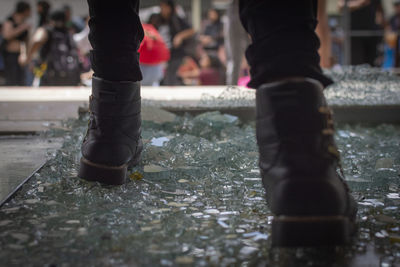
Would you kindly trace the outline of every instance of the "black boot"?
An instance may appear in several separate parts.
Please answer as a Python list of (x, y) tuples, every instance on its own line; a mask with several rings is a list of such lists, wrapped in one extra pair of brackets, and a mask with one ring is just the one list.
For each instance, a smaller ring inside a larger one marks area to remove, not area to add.
[(138, 164), (143, 146), (141, 138), (141, 109), (140, 82), (113, 82), (93, 77), (93, 86), (89, 109), (90, 113), (90, 119), (87, 133), (82, 145), (82, 153), (81, 164), (78, 176), (89, 181), (96, 181), (107, 184), (124, 184), (126, 175), (127, 168)]
[(277, 246), (304, 246), (327, 245), (340, 245), (348, 242), (355, 225), (356, 205), (341, 174), (337, 172), (340, 167), (340, 157), (334, 141), (334, 135), (333, 123), (330, 110), (327, 106), (322, 90), (322, 86), (317, 80), (297, 78), (262, 85), (257, 91), (256, 97), (257, 103), (257, 139), (260, 155), (260, 160), (259, 164), (269, 206), (274, 216), (272, 224), (272, 245)]

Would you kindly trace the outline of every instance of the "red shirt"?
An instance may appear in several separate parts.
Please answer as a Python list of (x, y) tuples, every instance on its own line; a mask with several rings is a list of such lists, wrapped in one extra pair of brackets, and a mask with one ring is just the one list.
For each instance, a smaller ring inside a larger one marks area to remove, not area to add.
[(145, 35), (140, 47), (138, 51), (140, 54), (140, 63), (152, 65), (156, 65), (168, 61), (170, 58), (170, 52), (165, 43), (163, 39), (156, 29), (150, 24), (142, 24)]

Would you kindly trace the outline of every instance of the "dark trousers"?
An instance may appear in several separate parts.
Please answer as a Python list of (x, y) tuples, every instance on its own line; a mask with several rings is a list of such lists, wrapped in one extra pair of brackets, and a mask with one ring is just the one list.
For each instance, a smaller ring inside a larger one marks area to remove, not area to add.
[(26, 76), (25, 69), (19, 64), (18, 60), (20, 53), (15, 53), (5, 52), (3, 53), (4, 63), (4, 74), (7, 87), (8, 86), (25, 86), (25, 74)]
[(378, 55), (377, 47), (379, 43), (379, 39), (375, 37), (352, 37), (351, 40), (351, 65), (370, 64), (368, 65), (375, 66), (375, 61)]
[[(252, 79), (249, 85), (255, 88), (264, 83), (291, 76), (300, 76), (314, 78), (326, 85), (330, 84), (331, 80), (324, 76), (319, 65), (320, 58), (318, 54), (319, 40), (314, 31), (316, 26), (317, 0), (282, 1), (270, 0), (240, 0), (240, 15), (242, 23), (252, 39), (252, 43), (246, 51), (246, 56), (251, 67), (251, 73)], [(89, 39), (94, 49), (91, 54), (91, 58), (95, 75), (101, 78), (117, 81), (125, 80), (132, 81), (142, 80), (138, 60), (137, 50), (143, 37), (143, 32), (138, 15), (139, 0), (88, 0), (91, 19), (89, 23), (90, 31)]]
[(176, 86), (183, 85), (183, 84), (182, 80), (178, 77), (177, 73), (183, 61), (184, 57), (180, 55), (174, 57), (171, 53), (171, 58), (168, 63), (168, 67), (166, 68), (165, 75), (163, 80), (163, 84), (165, 85)]
[(89, 24), (90, 30), (89, 39), (93, 49), (90, 56), (94, 75), (101, 78), (112, 81), (138, 81), (142, 80), (142, 76), (139, 65), (139, 56), (137, 51), (144, 36), (144, 34), (138, 14), (139, 8), (139, 0), (88, 0), (90, 19)]

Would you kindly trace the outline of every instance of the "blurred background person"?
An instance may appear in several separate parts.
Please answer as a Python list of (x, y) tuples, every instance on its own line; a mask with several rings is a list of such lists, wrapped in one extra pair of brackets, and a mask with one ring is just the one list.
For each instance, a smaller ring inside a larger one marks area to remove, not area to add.
[(139, 62), (142, 73), (143, 79), (141, 82), (142, 85), (147, 86), (159, 86), (161, 81), (164, 77), (164, 72), (165, 64), (170, 58), (170, 52), (163, 39), (159, 33), (156, 29), (152, 24), (142, 24), (144, 32), (144, 38), (138, 51), (140, 54), (140, 58)]
[(35, 54), (39, 51), (39, 61), (36, 72), (40, 79), (40, 86), (75, 86), (80, 84), (81, 65), (79, 60), (78, 51), (72, 36), (67, 27), (67, 23), (65, 14), (63, 10), (57, 10), (51, 14), (49, 27), (42, 27), (38, 29), (33, 37), (31, 46), (28, 52), (27, 61), (31, 62)]
[(242, 63), (244, 59), (245, 50), (249, 43), (249, 38), (243, 27), (239, 17), (239, 0), (231, 0), (227, 12), (227, 18), (225, 24), (224, 31), (225, 41), (226, 63), (226, 85), (237, 85), (240, 77)]
[(399, 32), (400, 30), (400, 0), (394, 0), (393, 3), (393, 7), (394, 13), (389, 20), (389, 22), (390, 30), (394, 32)]
[(65, 17), (65, 25), (68, 30), (73, 34), (76, 33), (75, 28), (75, 26), (72, 21), (72, 10), (70, 5), (66, 4), (67, 5), (64, 5), (62, 9), (64, 13)]
[(200, 66), (200, 72), (198, 77), (199, 79), (199, 85), (224, 85), (224, 79), (225, 81), (224, 72), (224, 68), (220, 60), (217, 55), (215, 55), (212, 53), (204, 53), (200, 60), (199, 64)]
[[(152, 25), (157, 31), (158, 31), (158, 30), (161, 25), (161, 16), (158, 14), (154, 13), (150, 15), (148, 19), (148, 24)], [(162, 39), (164, 40), (164, 42), (170, 41)], [(168, 44), (168, 48), (169, 47), (172, 45)], [(167, 46), (167, 43), (166, 44)]]
[(48, 25), (49, 21), (50, 10), (51, 8), (50, 4), (46, 1), (41, 1), (37, 2), (37, 7), (38, 23), (38, 27), (42, 27)]
[[(5, 85), (4, 74), (4, 61), (2, 53), (0, 53), (0, 86), (1, 86)], [(3, 24), (0, 23), (0, 47), (3, 43), (3, 39), (2, 30)]]
[(321, 58), (320, 60), (320, 64), (322, 68), (330, 68), (332, 65), (332, 45), (331, 33), (328, 19), (327, 8), (327, 0), (318, 0), (318, 9), (317, 16), (318, 22), (316, 30), (317, 34), (320, 39), (321, 47), (320, 45), (319, 53)]
[(395, 0), (391, 3), (393, 4), (393, 9), (394, 13), (389, 19), (385, 29), (385, 36), (384, 57), (383, 68), (388, 69), (396, 67), (399, 67), (399, 45), (398, 40), (400, 28), (400, 0)]
[(178, 75), (184, 85), (191, 86), (195, 86), (199, 85), (198, 74), (199, 70), (199, 66), (197, 58), (196, 60), (193, 56), (185, 56), (178, 70)]
[(92, 76), (93, 72), (91, 68), (90, 55), (90, 51), (92, 47), (89, 41), (89, 32), (90, 32), (88, 23), (89, 21), (89, 16), (86, 16), (85, 21), (85, 26), (82, 31), (79, 32), (75, 34), (73, 34), (73, 39), (77, 47), (80, 61), (82, 70), (81, 78), (81, 82), (87, 86), (91, 86), (91, 84)]
[[(48, 26), (49, 24), (50, 8), (51, 8), (50, 4), (46, 1), (39, 1), (36, 6), (37, 14), (37, 19), (38, 19), (37, 23), (37, 27), (36, 31), (39, 28)], [(34, 65), (29, 63), (26, 67), (26, 71), (25, 82), (26, 86), (31, 86), (34, 84), (35, 78), (34, 69)]]
[[(186, 20), (177, 15), (174, 0), (160, 0), (160, 13), (158, 19), (153, 18), (153, 20), (157, 20), (159, 24), (157, 29), (165, 42), (170, 52), (171, 56), (168, 64), (163, 82), (164, 85), (183, 85), (177, 74), (177, 71), (181, 64), (183, 59), (187, 53), (186, 50), (195, 50), (195, 47), (190, 46), (190, 40), (195, 34), (195, 32)], [(191, 47), (184, 47), (189, 46)]]
[(65, 15), (66, 19), (66, 27), (70, 32), (71, 34), (75, 34), (80, 32), (85, 28), (86, 22), (86, 17), (84, 18), (77, 16), (73, 16), (72, 9), (70, 5), (66, 4), (67, 5), (64, 5), (62, 9)]
[(207, 13), (207, 18), (204, 23), (201, 33), (198, 38), (202, 46), (207, 52), (216, 55), (218, 55), (219, 48), (223, 46), (224, 35), (223, 37), (223, 24), (221, 21), (220, 13), (215, 9), (209, 9)]
[(331, 38), (331, 52), (332, 68), (337, 68), (341, 65), (343, 65), (343, 56), (344, 50), (343, 52), (344, 36), (344, 32), (342, 27), (340, 27), (338, 18), (330, 18), (329, 21), (330, 32)]
[(73, 35), (73, 39), (78, 48), (81, 55), (86, 56), (87, 56), (92, 48), (88, 38), (89, 34), (89, 27), (88, 25), (89, 17), (88, 15), (85, 19), (85, 27), (79, 32)]
[(4, 61), (6, 86), (26, 86), (25, 79), (26, 72), (23, 64), (26, 60), (26, 53), (29, 35), (29, 30), (31, 29), (31, 25), (27, 21), (31, 14), (31, 6), (26, 2), (21, 1), (16, 4), (15, 12), (7, 18), (3, 25), (2, 34), (4, 39), (2, 43), (2, 52)]
[[(348, 0), (348, 7), (350, 11), (351, 31), (372, 31), (383, 30), (384, 26), (384, 17), (382, 5), (380, 0)], [(368, 64), (372, 66), (380, 66), (379, 62), (377, 61), (378, 55), (378, 45), (382, 42), (382, 37), (378, 36), (351, 36), (351, 65)], [(339, 8), (343, 9), (345, 3), (344, 0), (339, 0)]]
[(178, 73), (182, 80), (187, 81), (191, 84), (188, 85), (200, 85), (204, 86), (219, 85), (224, 85), (224, 79), (225, 81), (224, 73), (224, 69), (222, 64), (218, 57), (212, 53), (203, 53), (199, 61), (199, 65), (196, 64), (194, 60), (189, 57), (186, 59), (188, 62), (180, 68)]

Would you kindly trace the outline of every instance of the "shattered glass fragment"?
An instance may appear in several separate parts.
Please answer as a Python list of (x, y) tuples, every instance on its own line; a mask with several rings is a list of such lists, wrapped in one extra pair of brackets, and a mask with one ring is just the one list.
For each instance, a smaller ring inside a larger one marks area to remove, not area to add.
[(165, 143), (169, 141), (169, 138), (165, 137), (160, 137), (158, 138), (152, 138), (151, 141), (151, 145), (159, 147), (162, 147), (164, 144)]
[[(263, 196), (264, 192), (258, 166), (258, 150), (255, 138), (254, 122), (248, 122), (216, 112), (198, 115), (170, 116), (168, 120), (158, 122), (143, 120), (144, 149), (142, 162), (134, 169), (143, 175), (141, 182), (129, 182), (121, 186), (107, 186), (80, 180), (76, 176), (80, 155), (80, 146), (87, 124), (87, 118), (68, 121), (62, 126), (70, 131), (59, 130), (48, 134), (63, 134), (64, 145), (42, 169), (7, 203), (0, 210), (0, 257), (4, 266), (11, 266), (64, 264), (72, 266), (174, 266), (178, 265), (199, 266), (286, 266), (284, 260), (289, 260), (288, 266), (351, 266), (352, 262), (360, 257), (375, 266), (379, 266), (381, 258), (386, 265), (400, 260), (399, 232), (400, 151), (399, 126), (392, 124), (372, 125), (357, 125), (339, 124), (335, 138), (342, 155), (342, 163), (346, 178), (359, 204), (358, 223), (359, 231), (350, 247), (325, 254), (319, 250), (281, 251), (272, 250), (268, 241), (273, 218)], [(362, 68), (351, 68), (350, 73), (342, 72), (331, 73), (339, 83), (326, 89), (324, 93), (332, 95), (332, 103), (353, 103), (353, 97), (372, 105), (378, 89), (386, 92), (379, 101), (390, 104), (399, 100), (398, 93), (399, 77), (376, 71), (366, 71)], [(254, 92), (247, 97), (231, 87), (224, 95), (234, 94), (232, 106), (254, 105)], [(214, 103), (228, 101), (222, 97), (217, 99), (207, 99)], [(18, 240), (10, 235), (22, 234)], [(204, 100), (204, 105), (211, 104)]]
[(132, 173), (129, 176), (129, 178), (133, 181), (138, 181), (143, 179), (143, 175), (140, 172), (136, 171)]

